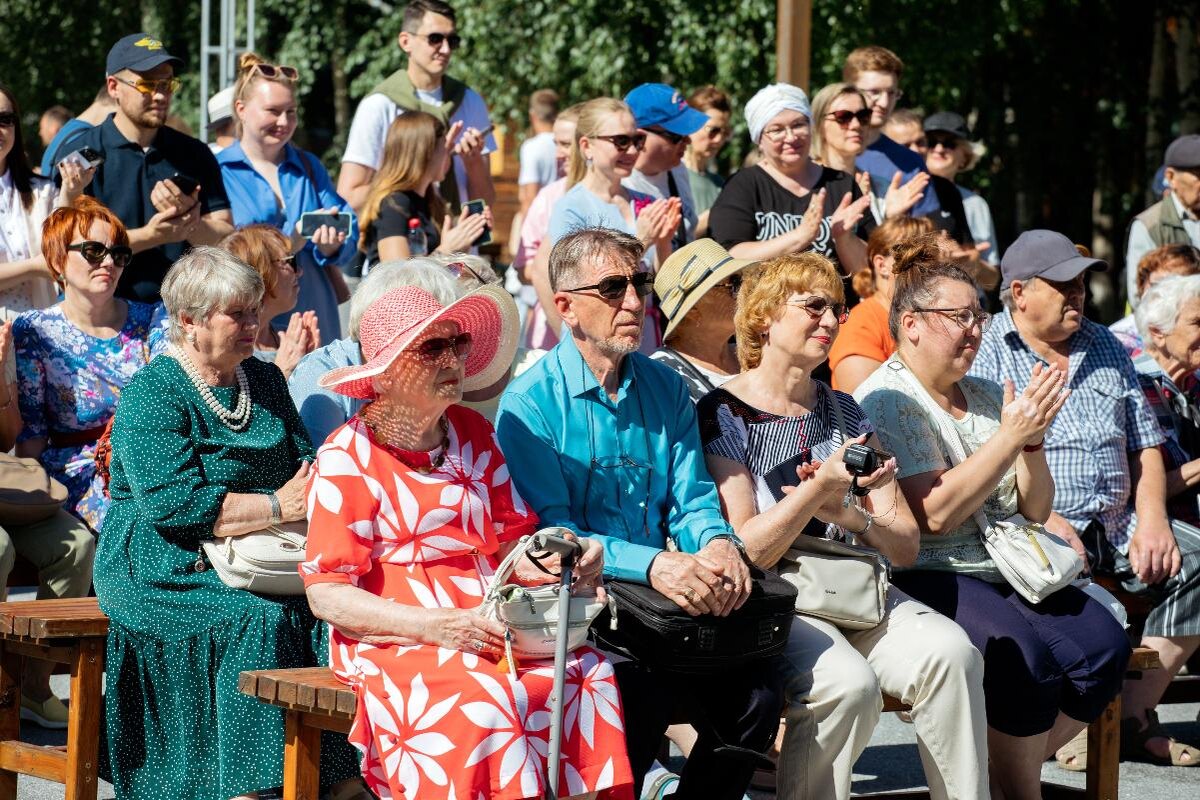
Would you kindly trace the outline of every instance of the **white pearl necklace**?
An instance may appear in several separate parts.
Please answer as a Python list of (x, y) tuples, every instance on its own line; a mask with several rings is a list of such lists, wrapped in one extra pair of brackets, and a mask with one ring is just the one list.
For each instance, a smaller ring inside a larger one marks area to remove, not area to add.
[(171, 344), (170, 351), (180, 364), (210, 410), (226, 427), (235, 432), (243, 431), (250, 421), (251, 407), (249, 386), (241, 363), (235, 369), (239, 392), (238, 401), (233, 410), (226, 409), (215, 396), (195, 365), (182, 349)]

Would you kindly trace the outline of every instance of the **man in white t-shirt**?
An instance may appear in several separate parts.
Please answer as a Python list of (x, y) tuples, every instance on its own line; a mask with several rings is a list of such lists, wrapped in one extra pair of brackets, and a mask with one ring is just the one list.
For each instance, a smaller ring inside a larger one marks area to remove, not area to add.
[(452, 53), (463, 43), (456, 30), (455, 13), (450, 5), (440, 0), (412, 0), (405, 8), (397, 45), (408, 55), (407, 67), (392, 74), (363, 99), (355, 112), (336, 189), (357, 211), (361, 211), (370, 182), (381, 164), (387, 132), (392, 121), (404, 111), (423, 110), (433, 114), (449, 124), (462, 120), (463, 130), (455, 146), (453, 162), (453, 181), (448, 177), (441, 185), (441, 193), (454, 207), (471, 199), (483, 199), (490, 207), (496, 198), (488, 156), (496, 147), (487, 106), (478, 93), (447, 75)]
[(648, 135), (632, 174), (621, 182), (626, 188), (659, 198), (678, 197), (681, 203), (682, 222), (672, 242), (672, 251), (677, 250), (694, 238), (698, 215), (686, 168), (681, 163), (690, 141), (689, 136), (698, 131), (709, 121), (706, 114), (690, 107), (678, 91), (664, 84), (647, 83), (638, 86), (627, 94), (624, 100), (633, 113), (638, 129)]
[(559, 100), (557, 93), (550, 89), (539, 89), (530, 96), (529, 117), (532, 135), (522, 143), (519, 152), (519, 164), (518, 187), (521, 215), (525, 213), (539, 190), (559, 177), (557, 164), (555, 139), (553, 131), (558, 112)]

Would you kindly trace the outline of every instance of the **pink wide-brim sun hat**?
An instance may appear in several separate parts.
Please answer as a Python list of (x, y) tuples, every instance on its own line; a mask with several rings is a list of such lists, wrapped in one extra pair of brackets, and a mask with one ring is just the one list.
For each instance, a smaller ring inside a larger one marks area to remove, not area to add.
[(460, 332), (470, 333), (474, 342), (464, 366), (463, 391), (473, 391), (492, 386), (509, 371), (517, 347), (519, 316), (515, 302), (509, 293), (499, 286), (485, 285), (470, 292), (447, 306), (442, 306), (432, 294), (418, 287), (406, 286), (390, 290), (369, 306), (360, 322), (360, 344), (365, 364), (333, 369), (321, 377), (319, 385), (340, 394), (359, 399), (370, 399), (376, 396), (372, 379), (387, 370), (403, 350), (410, 346), (430, 325), (440, 321), (450, 321), (458, 324)]

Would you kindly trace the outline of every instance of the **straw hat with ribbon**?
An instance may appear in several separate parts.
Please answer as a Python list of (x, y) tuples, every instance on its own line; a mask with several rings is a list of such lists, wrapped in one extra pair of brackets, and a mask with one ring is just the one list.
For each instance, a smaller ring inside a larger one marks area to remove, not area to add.
[(418, 287), (406, 286), (390, 290), (369, 306), (360, 322), (360, 342), (365, 364), (329, 370), (319, 381), (320, 386), (353, 398), (370, 399), (376, 396), (373, 379), (388, 369), (402, 351), (409, 347), (430, 325), (440, 321), (450, 321), (458, 324), (460, 332), (472, 334), (473, 344), (464, 366), (463, 391), (473, 391), (493, 385), (509, 370), (516, 350), (519, 325), (518, 311), (512, 297), (501, 286), (485, 285), (470, 292), (448, 306), (442, 306), (433, 295)]
[(659, 308), (668, 320), (663, 337), (668, 336), (705, 293), (729, 277), (759, 262), (732, 257), (727, 250), (711, 239), (701, 239), (686, 245), (673, 253), (658, 270), (654, 284), (655, 292), (660, 299)]

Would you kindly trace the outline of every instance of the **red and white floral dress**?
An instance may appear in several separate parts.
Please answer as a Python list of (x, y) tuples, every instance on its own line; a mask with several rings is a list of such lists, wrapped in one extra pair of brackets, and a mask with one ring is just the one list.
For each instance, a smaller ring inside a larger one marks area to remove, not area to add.
[[(448, 409), (448, 448), (440, 466), (427, 474), (414, 469), (380, 444), (357, 416), (336, 431), (319, 451), (308, 485), (309, 536), (305, 563), (300, 568), (306, 584), (345, 582), (395, 602), (429, 608), (473, 608), (479, 605), (497, 563), (498, 547), (536, 529), (537, 520), (514, 489), (490, 424), (476, 412), (455, 405)], [(364, 754), (363, 773), (369, 786), (382, 800), (512, 800), (542, 797), (548, 744), (553, 667), (550, 661), (522, 662), (517, 679), (498, 670), (496, 663), (475, 654), (433, 646), (373, 646), (332, 631), (330, 663), (336, 675), (355, 689), (359, 706), (349, 740)], [(559, 797), (599, 791), (606, 798), (631, 798), (633, 781), (626, 753), (621, 705), (612, 665), (595, 650), (580, 647), (568, 659)]]

